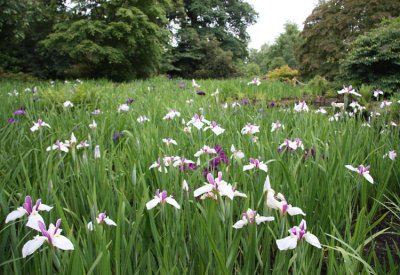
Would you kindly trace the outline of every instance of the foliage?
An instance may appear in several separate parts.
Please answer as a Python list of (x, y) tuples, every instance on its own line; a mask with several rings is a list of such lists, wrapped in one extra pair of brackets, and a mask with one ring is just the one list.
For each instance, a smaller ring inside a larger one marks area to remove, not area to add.
[(393, 92), (400, 91), (400, 16), (397, 19), (389, 20), (382, 23), (381, 26), (360, 36), (353, 42), (351, 50), (348, 54), (343, 62), (343, 78), (371, 84), (374, 88), (383, 90), (387, 92)]
[(291, 80), (299, 74), (298, 70), (290, 68), (288, 65), (284, 65), (271, 71), (267, 73), (267, 77), (271, 80), (275, 80), (284, 81)]
[[(53, 77), (84, 77), (88, 78), (105, 77), (118, 81), (130, 79), (136, 77), (147, 77), (158, 71), (164, 46), (169, 35), (162, 25), (166, 19), (162, 4), (157, 4), (153, 1), (140, 1), (135, 4), (124, 5), (119, 1), (114, 1), (106, 1), (93, 8), (89, 16), (58, 23), (51, 34), (41, 42), (41, 51), (46, 60), (51, 60), (51, 64), (44, 69)], [(77, 12), (89, 9), (86, 5), (79, 8)]]
[(330, 0), (328, 1), (321, 1), (304, 23), (304, 27), (301, 33), (301, 43), (295, 54), (299, 62), (299, 68), (302, 75), (307, 78), (311, 78), (316, 75), (320, 75), (330, 80), (339, 75), (339, 65), (341, 60), (345, 58), (351, 44), (358, 36), (376, 27), (385, 18), (397, 17), (400, 13), (400, 2), (396, 0)]
[(259, 51), (251, 48), (249, 56), (249, 61), (255, 63), (259, 65), (262, 72), (266, 72), (271, 70), (282, 66), (286, 64), (292, 68), (297, 68), (298, 64), (295, 58), (295, 49), (300, 42), (300, 32), (297, 25), (293, 23), (286, 23), (284, 27), (285, 31), (281, 33), (272, 45), (264, 44)]
[[(215, 48), (214, 53), (218, 52), (226, 57), (221, 58), (227, 62), (230, 58), (227, 56), (232, 55), (232, 61), (235, 62), (247, 56), (247, 43), (249, 38), (246, 31), (246, 27), (256, 22), (256, 14), (252, 7), (247, 3), (241, 0), (227, 1), (210, 1), (188, 0), (183, 3), (177, 0), (178, 12), (172, 10), (169, 14), (169, 18), (177, 30), (175, 35), (176, 45), (171, 51), (173, 69), (169, 71), (171, 74), (186, 77), (192, 77), (196, 75), (201, 75), (207, 77), (214, 75), (220, 75), (217, 69), (221, 66), (210, 66), (208, 59), (211, 56), (204, 54), (210, 47)], [(229, 69), (222, 75), (227, 76), (233, 76), (236, 70)], [(204, 70), (209, 71), (211, 68), (215, 68), (209, 73), (204, 73)], [(234, 67), (233, 62), (227, 67)], [(196, 74), (197, 69), (202, 71)], [(219, 41), (217, 45), (214, 41)]]
[(323, 77), (317, 75), (309, 81), (307, 83), (307, 88), (308, 88), (314, 91), (318, 94), (325, 95), (329, 93), (330, 94), (335, 94), (337, 90), (336, 89), (335, 84), (329, 81)]

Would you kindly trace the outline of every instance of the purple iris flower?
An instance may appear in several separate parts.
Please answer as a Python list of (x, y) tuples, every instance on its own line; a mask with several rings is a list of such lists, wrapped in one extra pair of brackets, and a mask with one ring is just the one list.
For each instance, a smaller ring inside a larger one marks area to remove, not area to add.
[(185, 88), (185, 82), (180, 82), (179, 84), (179, 88), (183, 88), (181, 89)]
[(21, 108), (16, 110), (13, 114), (16, 115), (20, 116), (21, 115), (25, 115), (26, 113), (25, 109), (27, 109), (25, 107), (21, 107)]
[(16, 123), (16, 119), (14, 118), (9, 118), (8, 121), (9, 124), (12, 124)]
[(118, 140), (118, 139), (123, 137), (123, 133), (117, 133), (119, 132), (115, 133), (114, 133), (112, 138), (114, 139), (112, 140)]
[(132, 98), (128, 98), (126, 101), (127, 104), (132, 104), (135, 100)]
[(207, 94), (203, 91), (199, 90), (195, 93), (198, 95), (203, 96)]

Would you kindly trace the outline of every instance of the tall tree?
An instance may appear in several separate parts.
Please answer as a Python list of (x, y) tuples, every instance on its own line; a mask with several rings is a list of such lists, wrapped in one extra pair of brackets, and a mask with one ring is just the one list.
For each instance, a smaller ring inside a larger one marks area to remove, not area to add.
[(376, 27), (383, 19), (397, 17), (400, 13), (400, 2), (397, 0), (329, 0), (327, 1), (321, 1), (304, 23), (304, 28), (301, 34), (302, 41), (296, 53), (298, 59), (300, 64), (300, 70), (303, 76), (308, 77), (312, 77), (316, 75), (321, 75), (331, 79), (339, 75), (339, 66), (340, 62), (345, 56), (349, 49), (349, 45), (360, 35), (371, 29)]
[(147, 77), (157, 72), (165, 46), (168, 42), (168, 32), (165, 27), (167, 23), (165, 11), (168, 1), (146, 0), (93, 0), (91, 1), (75, 1), (75, 5), (72, 11), (73, 15), (70, 19), (55, 25), (54, 31), (41, 43), (43, 56), (51, 62), (46, 69), (55, 77), (106, 77), (118, 81), (130, 79), (137, 77)]
[(284, 27), (285, 31), (281, 33), (272, 45), (265, 44), (261, 47), (260, 51), (254, 50), (250, 51), (249, 58), (250, 62), (258, 64), (260, 67), (261, 71), (265, 73), (271, 70), (282, 66), (287, 65), (292, 68), (297, 68), (298, 65), (295, 56), (295, 49), (298, 45), (300, 41), (300, 32), (297, 25), (293, 23), (287, 22)]
[[(227, 58), (226, 61), (230, 59), (228, 56), (232, 55), (232, 61), (245, 58), (247, 55), (247, 45), (249, 37), (246, 31), (247, 27), (255, 22), (257, 15), (251, 6), (242, 0), (223, 1), (219, 0), (185, 0), (174, 2), (182, 9), (177, 12), (173, 12), (169, 14), (169, 18), (175, 25), (177, 31), (175, 36), (176, 46), (172, 50), (174, 72), (187, 77), (195, 75), (197, 70), (201, 67), (216, 67), (206, 65), (210, 57), (204, 53), (207, 48), (207, 42), (211, 43), (211, 46), (221, 48), (211, 52), (223, 54)], [(209, 78), (214, 75), (208, 75)]]

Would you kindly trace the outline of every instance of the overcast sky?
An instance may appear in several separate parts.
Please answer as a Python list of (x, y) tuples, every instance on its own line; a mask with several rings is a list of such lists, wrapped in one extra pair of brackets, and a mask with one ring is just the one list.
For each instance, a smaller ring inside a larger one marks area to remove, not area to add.
[(246, 0), (246, 2), (250, 3), (259, 14), (258, 20), (256, 24), (248, 28), (248, 32), (251, 38), (249, 45), (249, 48), (254, 48), (259, 49), (263, 43), (267, 43), (271, 44), (284, 29), (283, 29), (285, 22), (289, 21), (297, 24), (302, 31), (304, 20), (309, 16), (316, 5), (318, 1), (316, 0)]

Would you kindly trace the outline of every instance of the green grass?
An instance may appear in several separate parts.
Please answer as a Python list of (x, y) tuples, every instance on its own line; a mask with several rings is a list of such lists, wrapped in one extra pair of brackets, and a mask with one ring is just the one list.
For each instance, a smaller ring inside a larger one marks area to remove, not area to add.
[[(399, 248), (393, 250), (393, 232), (400, 232), (387, 221), (399, 215), (398, 208), (388, 203), (387, 197), (398, 200), (399, 184), (399, 158), (393, 161), (381, 157), (390, 150), (400, 153), (399, 127), (385, 128), (395, 114), (387, 112), (372, 121), (371, 128), (361, 126), (364, 121), (359, 117), (347, 118), (338, 122), (327, 122), (330, 115), (299, 113), (271, 107), (263, 100), (237, 108), (222, 108), (221, 104), (243, 98), (274, 100), (290, 97), (302, 97), (305, 91), (277, 83), (248, 86), (248, 80), (198, 81), (207, 96), (197, 96), (187, 80), (187, 89), (179, 89), (179, 81), (158, 78), (118, 85), (105, 81), (89, 81), (80, 85), (79, 95), (70, 92), (73, 83), (57, 82), (53, 88), (46, 82), (31, 83), (0, 82), (0, 98), (3, 103), (0, 112), (0, 189), (0, 274), (8, 274), (218, 274), (319, 274), (354, 274), (359, 273), (398, 274)], [(204, 145), (221, 145), (229, 158), (231, 144), (245, 152), (243, 161), (231, 160), (230, 165), (220, 164), (224, 180), (237, 185), (238, 190), (247, 194), (247, 198), (195, 200), (192, 193), (205, 182), (202, 171), (207, 165), (207, 156), (201, 156), (202, 163), (197, 170), (183, 172), (170, 167), (166, 175), (148, 167), (164, 155), (184, 156), (195, 161), (194, 153)], [(47, 225), (61, 217), (63, 233), (73, 242), (75, 249), (71, 252), (55, 249), (48, 245), (23, 260), (21, 247), (37, 234), (25, 226), (26, 217), (5, 225), (5, 217), (22, 204), (26, 195), (55, 207), (51, 212), (41, 213)], [(275, 240), (287, 236), (288, 229), (299, 224), (301, 217), (280, 216), (279, 212), (266, 207), (263, 185), (267, 174), (262, 171), (241, 171), (250, 157), (271, 160), (268, 173), (273, 189), (284, 194), (289, 203), (304, 210), (309, 231), (318, 237), (324, 248), (318, 249), (303, 241), (294, 250), (278, 251)], [(201, 107), (207, 120), (219, 122), (226, 132), (217, 137), (210, 131), (199, 131), (193, 127), (191, 136), (184, 133), (182, 119), (188, 122)], [(69, 139), (73, 131), (79, 141), (87, 139), (91, 146), (84, 151), (61, 153), (45, 150), (56, 141)], [(262, 215), (275, 217), (275, 221), (256, 226), (252, 224), (238, 231), (231, 227), (249, 207)], [(178, 210), (167, 204), (148, 211), (145, 207), (158, 188), (173, 194), (182, 208)], [(304, 152), (278, 153), (278, 146), (287, 138), (292, 139), (300, 137), (306, 148), (315, 148), (315, 157), (304, 158)], [(87, 229), (86, 224), (104, 209), (118, 227), (100, 225), (92, 232)], [(371, 166), (371, 174), (377, 184), (372, 185), (355, 173), (345, 169), (346, 164)], [(260, 125), (259, 141), (255, 144), (250, 137), (241, 135), (240, 130), (248, 122)], [(11, 125), (6, 122), (20, 106), (26, 106), (26, 116), (16, 117), (17, 122)], [(181, 117), (173, 121), (162, 120), (170, 107), (181, 111)], [(52, 129), (45, 128), (33, 133), (29, 129), (39, 118), (50, 124)], [(377, 240), (384, 235), (388, 241), (382, 258), (376, 251)], [(118, 113), (117, 108), (129, 98), (135, 98), (128, 113)], [(271, 123), (278, 120), (286, 127), (271, 134)], [(161, 140), (168, 137), (174, 138), (179, 145), (167, 147)], [(39, 88), (35, 96), (22, 90), (35, 85)], [(140, 124), (135, 120), (141, 115), (149, 116), (150, 122)], [(101, 147), (101, 159), (94, 159), (94, 145)], [(69, 109), (61, 107), (64, 100), (70, 100), (76, 105)], [(191, 192), (182, 191), (182, 181), (187, 180)], [(94, 131), (88, 127), (94, 118), (99, 127)], [(98, 116), (89, 115), (97, 107), (103, 113)], [(12, 98), (7, 93), (15, 89), (21, 93)], [(112, 135), (117, 132), (124, 135), (118, 140), (113, 140)], [(220, 91), (218, 98), (210, 96), (218, 87)], [(190, 99), (195, 100), (191, 105), (185, 102)]]

